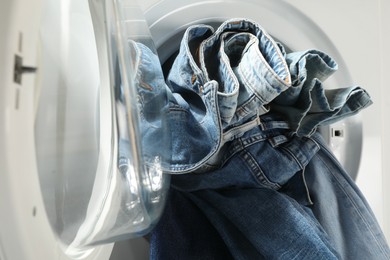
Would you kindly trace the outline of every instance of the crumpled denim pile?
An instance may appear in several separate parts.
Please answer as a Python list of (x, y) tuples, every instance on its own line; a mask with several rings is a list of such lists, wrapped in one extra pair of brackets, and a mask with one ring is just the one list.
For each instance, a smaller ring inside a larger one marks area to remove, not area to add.
[[(339, 121), (355, 114), (372, 103), (369, 94), (360, 86), (325, 88), (323, 82), (337, 70), (337, 63), (326, 53), (314, 49), (287, 53), (284, 46), (276, 41), (256, 22), (248, 19), (231, 19), (221, 24), (216, 30), (207, 25), (194, 25), (187, 28), (182, 39), (179, 52), (166, 78), (163, 77), (157, 56), (141, 43), (130, 42), (137, 70), (135, 80), (139, 86), (138, 95), (141, 120), (142, 143), (146, 154), (153, 158), (155, 148), (167, 132), (170, 143), (159, 148), (166, 150), (163, 171), (172, 175), (170, 193), (163, 216), (150, 235), (150, 259), (390, 259), (390, 251), (382, 232), (368, 204), (359, 190), (329, 149), (318, 131), (318, 127)], [(166, 116), (163, 121), (154, 116), (156, 108)], [(155, 100), (162, 100), (160, 95), (166, 95), (165, 101), (149, 107)]]

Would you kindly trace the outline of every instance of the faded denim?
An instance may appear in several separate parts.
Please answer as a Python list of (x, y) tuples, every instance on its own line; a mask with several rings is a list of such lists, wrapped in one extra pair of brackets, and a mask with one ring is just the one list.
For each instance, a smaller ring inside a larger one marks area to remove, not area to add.
[(317, 50), (307, 50), (307, 51), (288, 53), (286, 59), (289, 66), (292, 79), (292, 86), (286, 91), (279, 95), (271, 105), (272, 109), (278, 111), (286, 116), (297, 135), (302, 136), (308, 136), (315, 132), (316, 128), (321, 125), (327, 125), (338, 121), (355, 114), (364, 108), (372, 104), (369, 94), (365, 90), (358, 86), (354, 86), (346, 88), (328, 89), (324, 89), (322, 82), (324, 81), (337, 70), (337, 64), (329, 55)]
[[(206, 147), (211, 151), (203, 160), (188, 166), (184, 172), (194, 171), (203, 172), (209, 170), (209, 166), (219, 160), (220, 151), (225, 143), (241, 135), (259, 124), (259, 116), (268, 112), (267, 104), (279, 94), (290, 86), (290, 76), (287, 64), (278, 44), (257, 24), (249, 20), (233, 19), (222, 24), (214, 34), (212, 27), (204, 25), (197, 25), (189, 27), (184, 34), (181, 44), (179, 53), (175, 60), (168, 76), (167, 83), (175, 94), (185, 97), (185, 101), (193, 103), (188, 107), (192, 110), (204, 111), (204, 107), (198, 98), (208, 89), (204, 87), (210, 82), (218, 83), (217, 97), (214, 110), (219, 118), (217, 123), (219, 138), (215, 147)], [(197, 153), (202, 147), (197, 142), (197, 146), (187, 145), (190, 154)], [(206, 146), (210, 144), (215, 145), (215, 143), (205, 142)], [(178, 164), (186, 164), (183, 160)], [(237, 48), (239, 42), (242, 48)], [(203, 117), (198, 117), (200, 121)]]
[(200, 95), (191, 90), (171, 84), (171, 89), (166, 85), (157, 55), (142, 43), (130, 42), (135, 72), (133, 80), (137, 88), (137, 109), (140, 122), (140, 132), (143, 156), (147, 162), (153, 163), (155, 157), (161, 157), (163, 170), (170, 173), (184, 173), (199, 167), (218, 150), (221, 137), (220, 117), (217, 105), (217, 96), (218, 84), (214, 81), (206, 82), (202, 87), (203, 91)]
[[(119, 100), (116, 105), (117, 107), (117, 113), (122, 113), (122, 116), (117, 117), (119, 128), (119, 137), (124, 143), (129, 141), (127, 121), (119, 121), (122, 119), (127, 119), (126, 113), (130, 112), (122, 105), (129, 101), (127, 95), (136, 94), (137, 104), (130, 104), (131, 110), (129, 111), (137, 114), (132, 116), (139, 119), (140, 125), (139, 134), (141, 138), (138, 140), (141, 144), (143, 151), (143, 157), (146, 164), (153, 164), (156, 157), (161, 158), (161, 162), (164, 166), (171, 164), (171, 137), (168, 131), (168, 122), (169, 108), (177, 103), (173, 97), (170, 89), (167, 87), (157, 55), (152, 52), (148, 47), (139, 42), (129, 41), (129, 45), (131, 65), (134, 69), (131, 80), (134, 85), (128, 87), (135, 88), (136, 92), (125, 91), (123, 86), (115, 90), (121, 93), (115, 93)], [(157, 145), (160, 149), (154, 149)]]
[(261, 115), (269, 111), (265, 106), (267, 104), (291, 85), (291, 79), (288, 67), (282, 53), (277, 44), (260, 25), (253, 21), (246, 19), (233, 19), (225, 22), (220, 26), (213, 35), (201, 43), (200, 48), (200, 64), (207, 80), (216, 80), (219, 84), (219, 103), (221, 115), (225, 128), (229, 127), (225, 125), (234, 125), (242, 122), (254, 115)]
[(173, 65), (167, 80), (168, 85), (174, 98), (168, 115), (169, 129), (172, 140), (172, 153), (171, 163), (166, 171), (170, 173), (188, 173), (200, 167), (212, 156), (218, 151), (222, 137), (222, 129), (217, 95), (218, 89), (218, 83), (215, 81), (205, 81), (203, 74), (197, 64), (196, 54), (199, 43), (212, 34), (212, 28), (208, 26), (195, 26), (187, 29), (183, 37), (178, 56)]

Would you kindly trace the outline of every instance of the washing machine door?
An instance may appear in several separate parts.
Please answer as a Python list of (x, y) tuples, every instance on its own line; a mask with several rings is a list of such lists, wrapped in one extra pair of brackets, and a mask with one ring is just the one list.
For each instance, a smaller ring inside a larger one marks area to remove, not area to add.
[[(2, 21), (1, 71), (0, 108), (1, 206), (0, 259), (77, 259), (82, 258), (107, 259), (112, 247), (102, 245), (129, 238), (146, 235), (156, 223), (163, 209), (169, 180), (162, 170), (170, 158), (169, 134), (166, 130), (164, 112), (168, 101), (164, 88), (163, 77), (159, 63), (146, 23), (135, 1), (107, 0), (69, 0), (65, 1), (43, 0), (30, 4), (23, 1), (1, 1)], [(145, 59), (150, 66), (143, 66)]]

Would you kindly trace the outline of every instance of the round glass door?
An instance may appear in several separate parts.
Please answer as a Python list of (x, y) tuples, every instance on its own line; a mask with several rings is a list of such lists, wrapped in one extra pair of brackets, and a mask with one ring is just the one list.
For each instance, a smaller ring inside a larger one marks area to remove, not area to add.
[(135, 17), (136, 23), (129, 21), (132, 16), (143, 12), (137, 12), (138, 7), (133, 1), (75, 0), (60, 1), (46, 0), (41, 23), (40, 34), (38, 95), (36, 94), (35, 129), (36, 156), (42, 194), (47, 215), (53, 230), (67, 255), (77, 258), (86, 254), (99, 244), (145, 235), (156, 223), (163, 209), (169, 180), (162, 167), (168, 162), (170, 154), (170, 139), (165, 127), (164, 108), (167, 104), (167, 98), (159, 79), (163, 78), (162, 71), (154, 70), (154, 75), (146, 81), (139, 75), (148, 75), (147, 68), (139, 67), (140, 45), (150, 52), (150, 59), (160, 65), (148, 31), (148, 27), (141, 17)]

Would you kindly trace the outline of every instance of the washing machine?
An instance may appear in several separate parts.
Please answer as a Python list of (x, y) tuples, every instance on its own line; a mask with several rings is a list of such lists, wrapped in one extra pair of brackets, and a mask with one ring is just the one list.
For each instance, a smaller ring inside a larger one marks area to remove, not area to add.
[[(188, 26), (202, 23), (216, 27), (229, 18), (240, 17), (254, 19), (290, 51), (302, 50), (315, 48), (326, 52), (338, 62), (339, 70), (324, 83), (330, 88), (360, 85), (370, 93), (374, 104), (358, 115), (320, 129), (333, 152), (363, 192), (389, 240), (390, 236), (390, 184), (390, 141), (389, 134), (390, 91), (387, 85), (390, 55), (386, 48), (390, 45), (390, 2), (385, 0), (346, 0), (342, 1), (268, 0), (180, 0), (60, 0), (1, 0), (0, 8), (0, 260), (29, 259), (97, 259), (101, 260), (148, 259), (148, 242), (144, 237), (158, 221), (163, 209), (170, 177), (162, 173), (160, 157), (155, 155), (153, 163), (147, 163), (141, 152), (139, 121), (133, 82), (134, 70), (128, 44), (129, 39), (144, 43), (158, 55), (162, 67), (166, 72), (178, 49), (182, 35)], [(120, 157), (123, 149), (127, 151), (125, 158)]]

